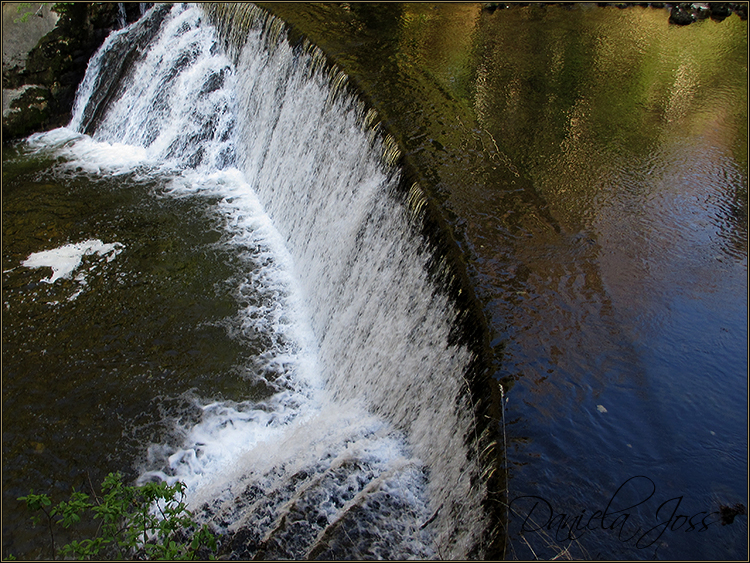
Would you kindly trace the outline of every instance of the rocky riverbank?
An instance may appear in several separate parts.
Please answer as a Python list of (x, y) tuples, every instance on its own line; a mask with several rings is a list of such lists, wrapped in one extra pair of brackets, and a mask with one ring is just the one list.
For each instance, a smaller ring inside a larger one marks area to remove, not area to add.
[[(2, 75), (3, 103), (2, 135), (5, 142), (69, 123), (76, 91), (85, 73), (89, 59), (111, 32), (139, 18), (141, 14), (141, 5), (136, 3), (71, 3), (55, 3), (51, 9), (60, 16), (53, 29), (44, 35), (26, 55), (22, 41), (6, 45), (5, 39)], [(38, 23), (34, 19), (43, 14), (42, 9), (25, 15), (18, 11), (19, 3), (4, 3), (3, 33), (21, 37), (25, 34), (33, 34)], [(14, 9), (18, 17), (11, 16)], [(6, 57), (6, 49), (11, 51)], [(9, 17), (5, 17), (7, 9)]]
[[(686, 25), (701, 20), (710, 18), (717, 21), (721, 21), (732, 14), (736, 14), (743, 20), (747, 20), (748, 3), (736, 2), (673, 3), (657, 2), (596, 2), (596, 6), (605, 7), (611, 6), (622, 9), (637, 6), (664, 9), (669, 12), (669, 23), (677, 25)], [(485, 11), (494, 12), (495, 10), (526, 6), (530, 4), (526, 2), (515, 2), (509, 3), (492, 2), (482, 4)], [(547, 5), (559, 5), (572, 8), (579, 4), (575, 2), (548, 2)]]

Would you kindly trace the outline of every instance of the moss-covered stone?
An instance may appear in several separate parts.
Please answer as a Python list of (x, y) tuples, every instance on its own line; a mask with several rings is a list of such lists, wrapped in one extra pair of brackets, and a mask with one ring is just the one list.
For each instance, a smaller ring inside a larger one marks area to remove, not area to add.
[(4, 138), (16, 138), (24, 134), (29, 129), (37, 128), (49, 120), (53, 105), (51, 92), (47, 88), (40, 86), (33, 86), (24, 90), (21, 95), (12, 101), (10, 109), (3, 117), (2, 131)]
[[(35, 85), (12, 102), (10, 111), (3, 112), (3, 142), (26, 136), (34, 132), (46, 130), (63, 125), (69, 122), (77, 88), (84, 76), (90, 58), (112, 31), (118, 27), (119, 9), (117, 3), (99, 3), (77, 2), (57, 4), (55, 9), (61, 16), (55, 28), (43, 37), (29, 53), (24, 68), (16, 67), (3, 70), (3, 89), (18, 89), (25, 85)], [(128, 14), (128, 20), (132, 21), (141, 14), (135, 13)]]

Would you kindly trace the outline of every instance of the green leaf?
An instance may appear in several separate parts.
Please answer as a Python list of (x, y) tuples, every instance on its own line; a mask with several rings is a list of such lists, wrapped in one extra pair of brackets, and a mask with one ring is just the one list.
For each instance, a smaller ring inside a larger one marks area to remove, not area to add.
[[(23, 501), (32, 512), (42, 510), (48, 518), (54, 553), (53, 524), (67, 528), (80, 522), (86, 517), (102, 521), (96, 537), (73, 541), (61, 548), (61, 554), (82, 559), (94, 558), (108, 545), (118, 550), (117, 557), (122, 559), (134, 556), (152, 559), (194, 559), (197, 550), (204, 546), (216, 552), (217, 540), (204, 523), (199, 529), (193, 516), (183, 501), (186, 487), (184, 483), (178, 482), (171, 486), (163, 482), (150, 483), (140, 486), (127, 486), (122, 483), (122, 474), (110, 473), (103, 481), (101, 488), (103, 496), (99, 499), (94, 495), (95, 503), (91, 502), (88, 494), (73, 490), (68, 501), (63, 501), (47, 510), (53, 504), (47, 495), (37, 495), (32, 492), (18, 500)], [(40, 519), (37, 515), (31, 515), (32, 522), (39, 523)]]

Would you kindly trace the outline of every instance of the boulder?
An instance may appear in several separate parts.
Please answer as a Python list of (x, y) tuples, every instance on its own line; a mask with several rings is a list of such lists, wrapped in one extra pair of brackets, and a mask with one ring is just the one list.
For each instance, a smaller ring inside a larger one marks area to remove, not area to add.
[(711, 18), (717, 21), (722, 21), (732, 13), (729, 3), (711, 3), (710, 8)]
[[(56, 4), (55, 9), (59, 11), (59, 17), (54, 28), (43, 36), (24, 58), (22, 53), (16, 53), (16, 58), (24, 60), (22, 64), (3, 63), (3, 142), (23, 137), (33, 133), (64, 125), (69, 122), (77, 88), (83, 78), (90, 58), (111, 32), (121, 26), (123, 18), (118, 3), (99, 3), (77, 2)], [(125, 23), (140, 18), (140, 10), (126, 9)], [(23, 32), (26, 21), (15, 24)]]
[(686, 9), (680, 5), (676, 5), (671, 8), (669, 19), (669, 23), (682, 26), (692, 24), (695, 20), (694, 14)]

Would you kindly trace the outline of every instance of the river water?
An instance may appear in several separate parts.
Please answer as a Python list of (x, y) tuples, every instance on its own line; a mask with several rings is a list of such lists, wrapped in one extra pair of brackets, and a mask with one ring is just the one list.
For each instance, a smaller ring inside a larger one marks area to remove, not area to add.
[[(477, 4), (268, 5), (274, 11), (330, 55), (380, 115), (431, 200), (441, 206), (456, 236), (487, 318), (505, 396), (505, 436), (508, 452), (508, 558), (741, 559), (747, 555), (747, 518), (723, 526), (715, 510), (747, 501), (747, 24), (737, 18), (670, 27), (663, 9), (532, 6), (485, 12)], [(213, 167), (195, 178), (127, 145), (94, 144), (72, 131), (63, 130), (3, 152), (3, 410), (4, 554), (46, 556), (13, 500), (31, 488), (60, 496), (112, 471), (192, 480), (198, 490), (202, 472), (253, 451), (265, 476), (291, 461), (333, 479), (376, 482), (396, 474), (382, 489), (409, 491), (409, 517), (388, 528), (383, 554), (423, 558), (443, 556), (433, 537), (413, 533), (436, 511), (426, 497), (425, 456), (413, 435), (432, 427), (419, 422), (391, 426), (405, 408), (376, 397), (367, 405), (329, 403), (349, 394), (335, 367), (346, 323), (329, 333), (334, 306), (311, 299), (310, 288), (337, 275), (315, 270), (319, 251), (302, 243), (310, 229), (348, 230), (351, 224), (303, 225), (286, 203), (264, 195), (263, 180), (284, 170), (246, 164), (267, 158), (250, 150), (239, 175), (221, 146), (212, 148)], [(253, 444), (278, 443), (293, 453), (317, 439), (341, 461), (341, 444), (357, 444), (359, 470), (340, 474), (300, 454), (269, 460)], [(39, 261), (82, 260), (67, 278), (25, 262), (35, 255)], [(302, 171), (287, 185), (289, 190), (322, 167), (303, 160), (304, 150), (286, 164)], [(364, 163), (366, 184), (391, 181), (373, 164)], [(424, 302), (419, 319), (446, 306), (439, 300)], [(380, 317), (388, 333), (405, 320), (387, 314)], [(361, 379), (368, 398), (383, 383)], [(203, 490), (223, 491), (230, 472)], [(452, 352), (428, 362), (463, 361)], [(425, 339), (441, 349), (439, 328)], [(375, 352), (365, 374), (385, 360)], [(396, 350), (398, 338), (374, 344)], [(343, 169), (362, 169), (345, 155)], [(217, 57), (215, 73), (232, 65)], [(195, 157), (187, 143), (179, 158)], [(335, 520), (333, 509), (314, 516)], [(397, 308), (415, 307), (409, 295)], [(244, 135), (264, 135), (244, 124)], [(368, 341), (372, 326), (359, 330)]]
[(524, 559), (537, 557), (706, 559), (747, 557), (747, 519), (723, 527), (712, 514), (706, 528), (690, 525), (723, 505), (747, 502), (747, 23), (734, 16), (721, 22), (706, 20), (687, 27), (669, 26), (666, 10), (638, 7), (621, 9), (583, 4), (570, 7), (535, 5), (488, 12), (473, 4), (313, 7), (268, 5), (342, 64), (384, 114), (451, 221), (468, 260), (502, 360), (498, 373), (508, 387), (506, 411), (509, 462), (510, 538), (507, 557)]

